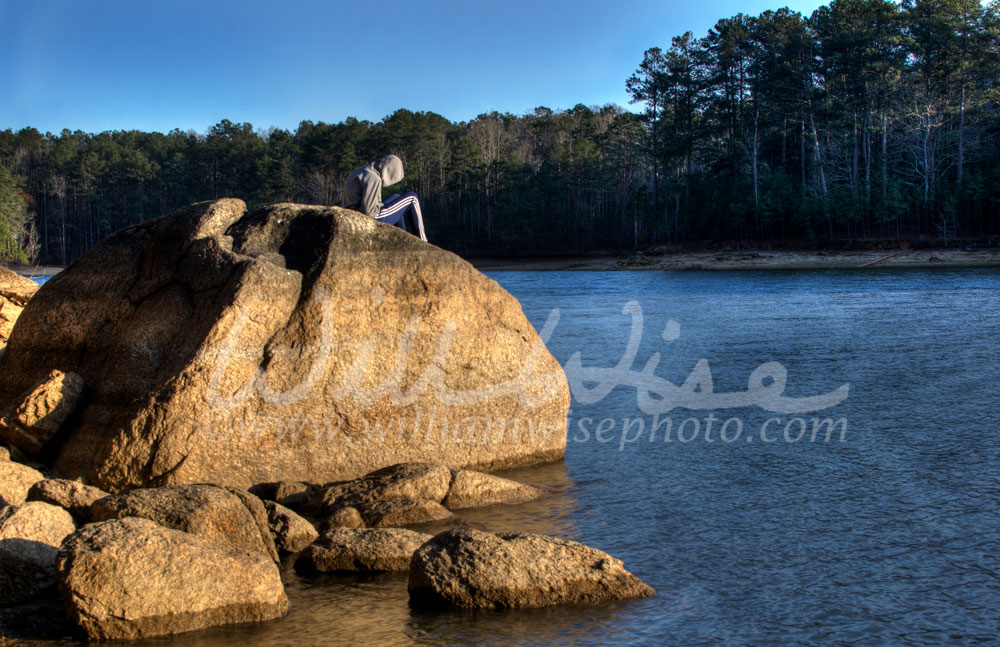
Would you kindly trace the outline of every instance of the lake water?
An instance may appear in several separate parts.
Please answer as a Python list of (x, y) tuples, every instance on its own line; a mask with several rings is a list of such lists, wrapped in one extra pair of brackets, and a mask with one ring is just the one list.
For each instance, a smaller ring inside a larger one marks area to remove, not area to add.
[[(644, 325), (630, 375), (638, 375), (654, 353), (661, 353), (654, 375), (680, 385), (703, 358), (710, 366), (713, 386), (701, 388), (701, 404), (712, 406), (707, 394), (752, 392), (747, 379), (766, 362), (778, 362), (787, 370), (786, 399), (819, 396), (847, 386), (846, 400), (817, 412), (768, 412), (759, 403), (651, 413), (661, 402), (639, 404), (637, 388), (624, 383), (593, 403), (595, 381), (581, 381), (574, 399), (565, 461), (510, 473), (512, 477), (554, 487), (554, 496), (530, 504), (462, 512), (461, 522), (493, 530), (529, 530), (572, 538), (609, 552), (659, 592), (656, 598), (592, 607), (493, 613), (422, 613), (408, 609), (405, 576), (301, 578), (283, 565), (292, 610), (285, 620), (260, 626), (218, 629), (143, 643), (187, 647), (263, 645), (762, 645), (767, 644), (938, 645), (996, 642), (1000, 615), (1000, 269), (872, 270), (868, 271), (722, 272), (497, 272), (490, 275), (520, 299), (528, 318), (540, 329), (556, 308), (560, 316), (548, 346), (563, 365), (577, 352), (582, 367), (613, 367), (624, 356), (639, 311)], [(838, 423), (828, 440), (824, 428), (813, 439), (813, 418)]]

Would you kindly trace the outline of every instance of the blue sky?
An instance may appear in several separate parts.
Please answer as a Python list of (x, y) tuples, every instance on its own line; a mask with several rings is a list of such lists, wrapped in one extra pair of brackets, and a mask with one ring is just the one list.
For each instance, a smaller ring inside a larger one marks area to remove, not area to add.
[(302, 120), (337, 122), (351, 116), (377, 121), (398, 108), (436, 112), (456, 122), (493, 110), (521, 114), (543, 105), (554, 109), (613, 103), (629, 107), (624, 83), (650, 46), (668, 47), (671, 37), (689, 30), (701, 37), (719, 18), (786, 6), (809, 15), (821, 2), (806, 0), (783, 3), (760, 0), (617, 1), (513, 0), (482, 2), (363, 0), (315, 2), (104, 0), (0, 0), (0, 129), (32, 126), (42, 131), (143, 129), (165, 132), (175, 128), (203, 132), (222, 119), (292, 129)]

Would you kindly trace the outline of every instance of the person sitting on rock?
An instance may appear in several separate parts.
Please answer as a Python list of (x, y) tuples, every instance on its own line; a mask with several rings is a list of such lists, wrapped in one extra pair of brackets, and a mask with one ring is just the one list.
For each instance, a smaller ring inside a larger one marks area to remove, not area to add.
[(404, 176), (402, 160), (394, 155), (386, 155), (356, 170), (346, 182), (343, 193), (343, 206), (363, 212), (378, 221), (397, 226), (427, 241), (424, 229), (420, 204), (417, 195), (411, 192), (402, 195), (394, 194), (382, 202), (381, 195), (383, 187), (392, 185), (402, 180)]

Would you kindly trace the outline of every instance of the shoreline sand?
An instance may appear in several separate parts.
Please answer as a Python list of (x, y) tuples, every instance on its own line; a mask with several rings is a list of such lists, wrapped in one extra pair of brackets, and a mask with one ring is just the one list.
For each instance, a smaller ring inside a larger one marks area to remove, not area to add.
[(631, 270), (753, 270), (898, 268), (915, 267), (1000, 267), (1000, 249), (980, 249), (969, 251), (958, 249), (923, 249), (919, 250), (845, 251), (767, 251), (701, 252), (654, 255), (634, 254), (625, 258), (613, 256), (547, 258), (472, 258), (466, 259), (481, 271), (608, 271)]

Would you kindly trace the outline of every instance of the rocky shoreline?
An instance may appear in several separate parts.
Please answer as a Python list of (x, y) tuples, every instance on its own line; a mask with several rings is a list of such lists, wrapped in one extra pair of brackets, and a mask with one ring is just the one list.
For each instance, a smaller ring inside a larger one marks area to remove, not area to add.
[[(647, 597), (656, 593), (609, 554), (563, 538), (528, 532), (493, 533), (466, 526), (453, 512), (521, 505), (549, 498), (549, 490), (486, 472), (554, 461), (565, 451), (569, 393), (565, 375), (510, 294), (458, 257), (347, 209), (277, 204), (249, 213), (241, 201), (225, 199), (192, 205), (172, 215), (115, 233), (41, 288), (5, 269), (0, 274), (0, 547), (0, 643), (7, 634), (50, 636), (52, 632), (92, 641), (142, 638), (282, 619), (291, 608), (279, 565), (291, 563), (304, 578), (327, 573), (406, 573), (409, 606), (422, 609), (518, 609)], [(311, 420), (311, 429), (289, 430), (288, 421)], [(202, 424), (214, 415), (224, 417), (222, 430)], [(434, 413), (418, 430), (416, 419), (428, 410)]]
[(451, 509), (518, 504), (547, 496), (546, 489), (492, 475), (423, 462), (394, 465), (353, 480), (323, 484), (269, 483), (250, 488), (266, 497), (278, 497), (299, 511), (239, 488), (208, 484), (177, 485), (108, 494), (75, 481), (48, 478), (35, 468), (7, 459), (0, 460), (0, 606), (28, 618), (40, 604), (54, 609), (57, 594), (74, 633), (85, 640), (129, 639), (180, 633), (221, 625), (265, 622), (283, 617), (290, 608), (277, 565), (282, 554), (294, 560), (295, 570), (302, 574), (408, 572), (410, 606), (427, 609), (514, 609), (566, 604), (586, 604), (651, 596), (656, 593), (610, 555), (573, 541), (531, 533), (494, 533), (458, 526), (432, 536), (406, 527), (451, 517)]

